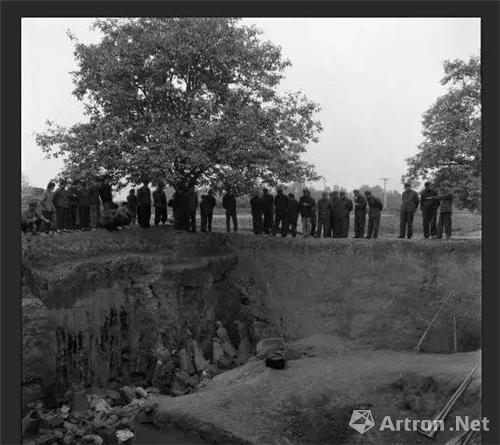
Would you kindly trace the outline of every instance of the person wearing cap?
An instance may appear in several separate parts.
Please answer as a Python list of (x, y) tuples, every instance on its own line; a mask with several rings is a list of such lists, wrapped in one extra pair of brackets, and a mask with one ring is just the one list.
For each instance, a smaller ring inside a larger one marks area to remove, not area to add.
[(302, 231), (303, 237), (307, 237), (311, 236), (311, 221), (312, 215), (315, 211), (315, 207), (316, 205), (315, 201), (311, 196), (310, 192), (307, 188), (303, 188), (303, 195), (299, 201), (299, 206), (302, 223)]
[(368, 223), (367, 234), (366, 238), (368, 239), (372, 238), (375, 239), (378, 237), (380, 224), (381, 214), (382, 209), (383, 211), (383, 205), (380, 200), (372, 195), (370, 191), (365, 191), (364, 193), (369, 207), (368, 216)]
[(42, 215), (48, 222), (44, 223), (44, 228), (46, 233), (50, 233), (54, 229), (52, 226), (52, 221), (54, 220), (55, 210), (54, 200), (54, 196), (55, 182), (49, 182), (40, 199), (40, 208)]
[(299, 202), (295, 199), (295, 195), (293, 193), (289, 193), (288, 196), (287, 209), (285, 237), (289, 230), (293, 238), (295, 238), (297, 233), (297, 226), (298, 218), (300, 210)]
[(330, 200), (326, 191), (324, 191), (321, 198), (317, 201), (317, 217), (318, 223), (316, 236), (319, 237), (323, 236), (325, 238), (330, 237), (330, 224), (331, 204)]
[(263, 230), (265, 234), (270, 234), (271, 230), (273, 230), (273, 208), (274, 198), (269, 192), (267, 188), (263, 188), (262, 192), (263, 192), (262, 198), (263, 206)]
[(213, 211), (216, 206), (216, 200), (211, 189), (210, 189), (206, 195), (202, 195), (201, 200), (200, 206), (201, 226), (201, 231), (206, 233), (207, 231), (212, 233), (212, 227)]
[(131, 215), (131, 224), (135, 226), (137, 219), (137, 198), (134, 187), (133, 188), (129, 190), (129, 194), (127, 197), (128, 208)]
[(447, 188), (443, 188), (440, 193), (440, 194), (430, 198), (426, 198), (430, 201), (436, 201), (440, 203), (440, 211), (439, 220), (437, 226), (437, 230), (435, 238), (441, 239), (444, 231), (448, 240), (452, 234), (452, 211), (453, 195), (451, 191)]
[(430, 236), (435, 237), (437, 230), (436, 223), (436, 219), (437, 209), (439, 205), (439, 200), (427, 199), (437, 196), (437, 191), (431, 187), (431, 183), (428, 181), (424, 183), (424, 188), (421, 193), (420, 198), (420, 206), (422, 214), (423, 224), (423, 229), (424, 237), (427, 238)]
[(331, 204), (331, 221), (332, 223), (331, 230), (333, 238), (338, 238), (342, 237), (343, 229), (344, 216), (344, 212), (345, 202), (340, 199), (338, 190), (332, 193)]
[(339, 194), (339, 200), (342, 204), (341, 210), (342, 218), (342, 226), (341, 237), (346, 238), (348, 237), (350, 218), (350, 213), (353, 209), (353, 204), (351, 200), (346, 195), (346, 193), (343, 189)]
[(280, 230), (282, 236), (286, 236), (287, 230), (287, 217), (288, 203), (289, 201), (288, 196), (284, 195), (282, 187), (278, 187), (276, 196), (274, 198), (275, 219), (274, 223), (273, 236)]
[(100, 218), (100, 207), (101, 203), (99, 193), (99, 185), (98, 180), (94, 179), (91, 184), (89, 188), (89, 193), (88, 197), (89, 205), (89, 214), (90, 224), (91, 230), (95, 231), (99, 224)]
[(262, 234), (263, 226), (264, 203), (262, 198), (258, 189), (256, 189), (253, 194), (253, 196), (250, 200), (251, 211), (253, 227), (254, 234), (258, 235)]
[(354, 238), (363, 238), (364, 236), (366, 220), (366, 213), (367, 201), (365, 197), (357, 189), (353, 191), (354, 197), (354, 228), (355, 234)]
[(137, 212), (138, 222), (141, 228), (150, 228), (151, 212), (151, 191), (149, 187), (149, 180), (145, 179), (143, 182), (143, 186), (138, 189), (137, 194)]
[(154, 222), (155, 226), (159, 226), (160, 221), (164, 226), (167, 221), (168, 216), (167, 213), (167, 198), (165, 193), (163, 183), (159, 182), (156, 189), (153, 193), (153, 201), (155, 209), (155, 215)]
[(225, 210), (226, 222), (226, 227), (227, 233), (230, 233), (230, 223), (232, 219), (234, 232), (236, 233), (238, 229), (237, 218), (237, 214), (236, 199), (232, 191), (228, 188), (223, 196), (222, 205)]
[(58, 189), (54, 193), (54, 204), (56, 209), (57, 225), (57, 231), (68, 231), (71, 227), (70, 200), (70, 194), (66, 188), (66, 184), (67, 184), (65, 180), (60, 180)]
[(400, 211), (400, 233), (398, 238), (404, 238), (406, 233), (408, 239), (411, 239), (413, 235), (413, 220), (414, 214), (418, 207), (419, 203), (419, 197), (416, 191), (412, 190), (411, 185), (412, 184), (406, 183), (404, 187), (405, 189), (402, 195), (402, 201)]
[(21, 230), (25, 233), (29, 231), (33, 234), (37, 234), (39, 230), (42, 223), (49, 223), (49, 220), (42, 215), (38, 210), (36, 201), (31, 201), (27, 210), (24, 211), (21, 216)]

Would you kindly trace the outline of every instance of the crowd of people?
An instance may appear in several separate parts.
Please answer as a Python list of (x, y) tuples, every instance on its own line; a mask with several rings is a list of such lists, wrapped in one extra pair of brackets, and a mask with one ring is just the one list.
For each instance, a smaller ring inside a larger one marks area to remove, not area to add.
[[(76, 230), (95, 230), (100, 227), (110, 230), (118, 230), (136, 224), (145, 229), (150, 227), (154, 206), (154, 225), (165, 225), (168, 221), (168, 207), (172, 207), (174, 229), (197, 232), (196, 216), (199, 207), (202, 232), (211, 232), (214, 209), (218, 206), (212, 189), (202, 195), (200, 201), (194, 187), (177, 189), (169, 201), (163, 184), (159, 183), (154, 191), (149, 188), (150, 180), (144, 180), (140, 188), (130, 190), (126, 200), (119, 205), (115, 203), (109, 178), (105, 176), (88, 184), (84, 181), (73, 180), (70, 185), (64, 180), (60, 181), (57, 190), (54, 182), (50, 182), (39, 201), (30, 202), (22, 217), (22, 228), (24, 232), (53, 234)], [(307, 188), (303, 189), (302, 195), (298, 200), (293, 193), (285, 194), (282, 187), (278, 187), (275, 197), (265, 188), (255, 190), (250, 200), (253, 231), (256, 235), (266, 234), (296, 237), (299, 216), (301, 217), (302, 233), (303, 237), (345, 238), (349, 237), (350, 215), (354, 211), (354, 238), (378, 238), (383, 203), (369, 191), (353, 190), (353, 201), (342, 191), (324, 192), (316, 202)], [(447, 238), (451, 237), (452, 194), (447, 190), (439, 194), (427, 181), (420, 195), (407, 184), (403, 193), (400, 214), (400, 238), (413, 238), (413, 217), (420, 204), (424, 237), (442, 238), (444, 230)], [(222, 196), (222, 206), (225, 210), (227, 232), (238, 230), (236, 198), (230, 189)]]

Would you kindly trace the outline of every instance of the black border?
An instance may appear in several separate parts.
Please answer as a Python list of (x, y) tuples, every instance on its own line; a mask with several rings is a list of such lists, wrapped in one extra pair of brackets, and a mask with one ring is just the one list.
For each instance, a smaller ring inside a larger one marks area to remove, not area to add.
[(496, 1), (296, 1), (232, 1), (183, 1), (2, 1), (1, 6), (1, 130), (0, 178), (1, 214), (1, 384), (1, 408), (0, 445), (20, 445), (21, 309), (20, 278), (20, 243), (19, 226), (21, 157), (20, 152), (21, 141), (20, 46), (20, 17), (29, 17), (165, 16), (316, 17), (325, 16), (344, 17), (481, 17), (481, 34), (483, 117), (483, 335), (482, 343), (483, 415), (490, 419), (490, 431), (483, 433), (483, 444), (500, 445), (499, 424), (499, 318), (499, 197), (499, 98), (499, 35), (500, 4)]

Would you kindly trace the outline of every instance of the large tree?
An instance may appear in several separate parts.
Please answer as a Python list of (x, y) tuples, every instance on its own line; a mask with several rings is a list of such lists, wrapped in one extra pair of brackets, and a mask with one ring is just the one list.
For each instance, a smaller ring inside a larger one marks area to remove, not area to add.
[(243, 193), (259, 182), (271, 184), (305, 179), (317, 180), (314, 167), (300, 158), (310, 142), (316, 142), (321, 125), (314, 117), (320, 108), (298, 91), (279, 95), (278, 86), (290, 62), (282, 57), (280, 48), (260, 38), (261, 31), (231, 18), (140, 18), (97, 20), (94, 26), (103, 35), (99, 43), (85, 45), (75, 40), (75, 56), (79, 69), (73, 73), (75, 86), (74, 94), (84, 105), (88, 121), (65, 129), (48, 121), (46, 131), (36, 136), (37, 143), (50, 156), (64, 156), (65, 162), (64, 175), (90, 176), (106, 170), (116, 183), (139, 182), (144, 176), (154, 181), (162, 180), (176, 187), (200, 185), (222, 186), (231, 185)]
[(481, 194), (481, 94), (480, 58), (472, 57), (467, 61), (457, 60), (444, 62), (444, 77), (440, 83), (449, 87), (447, 93), (440, 97), (436, 101), (423, 115), (423, 141), (419, 146), (417, 155), (408, 160), (408, 179), (431, 179), (438, 188), (445, 187), (454, 191), (458, 199), (459, 206), (471, 209), (480, 208)]

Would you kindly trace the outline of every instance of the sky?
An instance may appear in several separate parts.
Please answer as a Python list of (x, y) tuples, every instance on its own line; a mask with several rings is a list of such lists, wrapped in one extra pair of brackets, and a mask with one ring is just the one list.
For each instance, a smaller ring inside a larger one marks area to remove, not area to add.
[[(381, 178), (388, 178), (388, 189), (401, 189), (401, 177), (406, 171), (405, 159), (416, 154), (421, 137), (421, 116), (446, 89), (439, 83), (443, 75), (442, 62), (451, 59), (466, 59), (480, 53), (480, 18), (244, 18), (243, 23), (256, 25), (264, 31), (262, 38), (281, 46), (283, 55), (293, 63), (286, 71), (280, 88), (283, 92), (300, 90), (322, 107), (318, 117), (323, 127), (318, 143), (309, 145), (304, 159), (315, 164), (318, 172), (326, 179), (312, 185), (317, 187), (338, 185), (349, 190), (364, 185), (382, 185)], [(73, 86), (71, 72), (77, 68), (73, 55), (73, 44), (67, 36), (68, 29), (84, 43), (98, 42), (99, 35), (90, 29), (93, 18), (22, 18), (22, 169), (33, 186), (44, 187), (62, 168), (61, 159), (47, 159), (35, 142), (34, 134), (44, 130), (47, 118), (65, 127), (85, 121), (82, 106), (72, 94)]]

